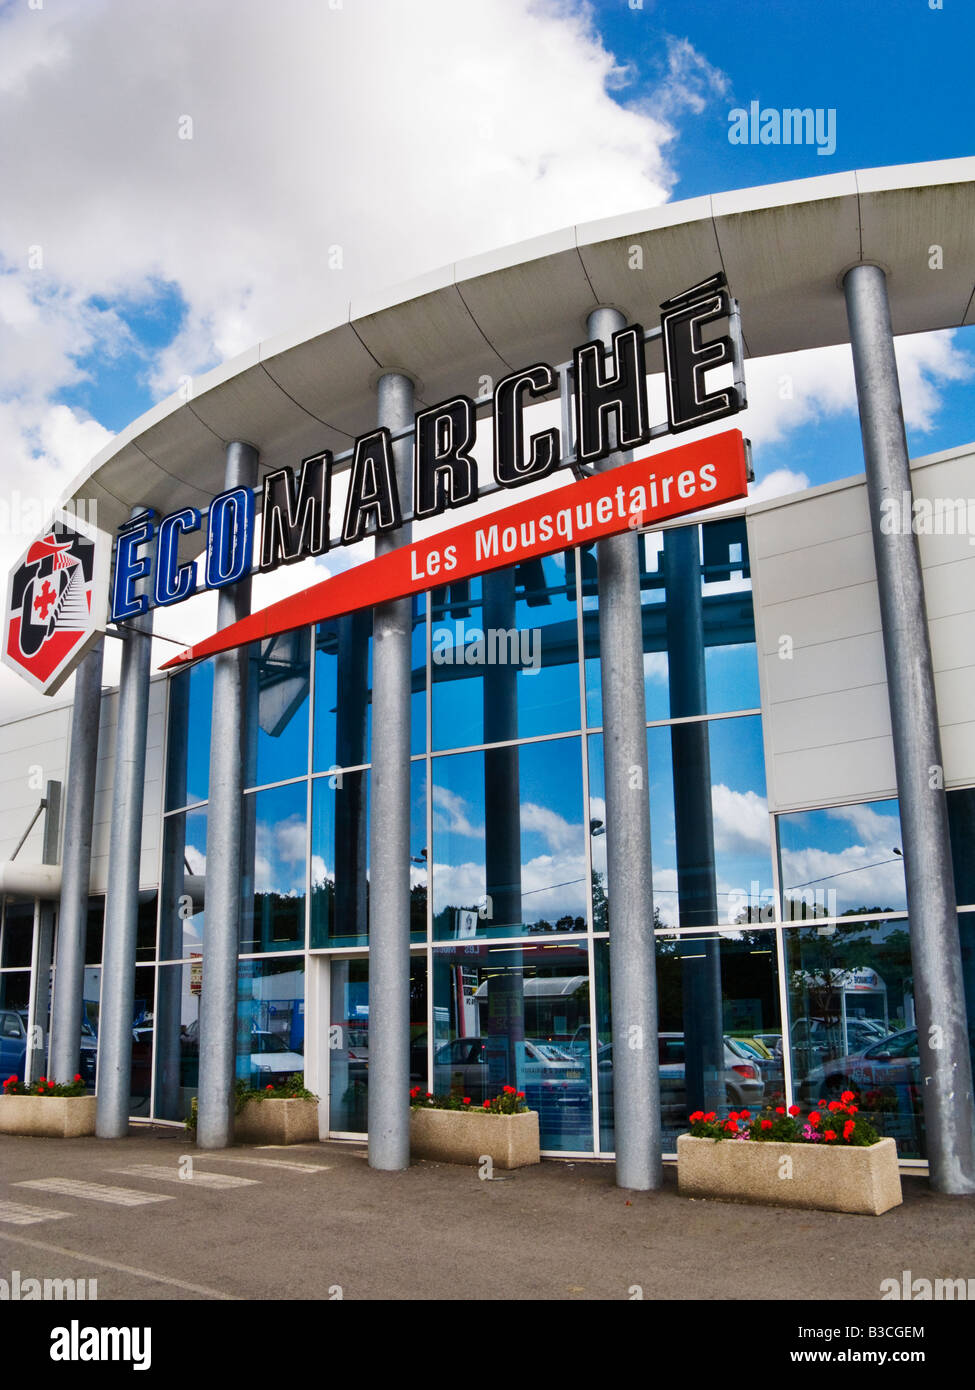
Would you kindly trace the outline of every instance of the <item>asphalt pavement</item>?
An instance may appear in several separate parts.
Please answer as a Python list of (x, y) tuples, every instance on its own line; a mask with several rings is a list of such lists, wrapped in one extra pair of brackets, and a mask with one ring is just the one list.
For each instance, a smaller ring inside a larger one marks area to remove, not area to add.
[(933, 1194), (925, 1177), (903, 1175), (904, 1205), (876, 1218), (680, 1198), (674, 1168), (668, 1165), (662, 1191), (636, 1194), (615, 1187), (613, 1163), (557, 1160), (483, 1180), (475, 1168), (421, 1161), (400, 1174), (369, 1169), (364, 1145), (337, 1142), (200, 1152), (176, 1129), (133, 1127), (125, 1140), (0, 1138), (0, 1278), (97, 1279), (97, 1299), (174, 1300), (663, 1300), (880, 1300), (882, 1280), (912, 1277), (969, 1279), (975, 1297), (975, 1200)]

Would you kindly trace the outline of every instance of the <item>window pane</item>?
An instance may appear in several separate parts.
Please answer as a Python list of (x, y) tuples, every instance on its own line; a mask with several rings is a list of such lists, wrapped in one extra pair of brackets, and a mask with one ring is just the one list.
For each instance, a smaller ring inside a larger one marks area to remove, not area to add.
[[(641, 534), (639, 540), (646, 718), (651, 721), (755, 708), (760, 704), (746, 528), (743, 517)], [(590, 727), (602, 725), (596, 549), (592, 547), (579, 551), (583, 566), (584, 618), (587, 695)]]
[(782, 869), (783, 917), (787, 920), (902, 910), (907, 907), (898, 805), (896, 799), (779, 816), (778, 823)]
[(31, 967), (34, 918), (34, 902), (14, 902), (5, 898), (3, 909), (3, 920), (0, 963), (3, 967)]
[(283, 1084), (292, 1075), (304, 1072), (304, 960), (300, 957), (289, 957), (274, 961), (241, 960), (238, 969), (237, 1048), (237, 1077), (255, 1089)]
[(308, 719), (310, 674), (308, 629), (300, 629), (251, 644), (247, 650), (248, 687), (247, 692), (248, 729), (246, 739), (245, 786), (258, 786), (306, 774), (308, 766)]
[(433, 907), (435, 936), (440, 939), (487, 935), (537, 934), (585, 930), (587, 912), (585, 835), (581, 786), (581, 748), (579, 739), (566, 739), (438, 758), (433, 761)]
[(154, 1010), (155, 968), (151, 966), (139, 966), (135, 972), (135, 989), (133, 1007), (129, 1114), (134, 1117), (148, 1118), (150, 1114), (152, 1067), (155, 1021)]
[(580, 726), (574, 556), (569, 552), (538, 559), (432, 592), (432, 693), (433, 747), (438, 750), (574, 730)]
[(909, 929), (906, 919), (872, 921), (785, 930), (793, 1074), (798, 1102), (810, 1104), (838, 1099), (844, 1090), (853, 1090), (857, 1104), (882, 1134), (895, 1137), (901, 1158), (925, 1158), (920, 1069), (918, 1060)]
[(368, 925), (369, 771), (347, 771), (314, 780), (312, 784), (311, 946), (364, 945), (368, 943)]
[(188, 964), (161, 966), (158, 970), (158, 992), (155, 1033), (155, 1116), (162, 1119), (185, 1120), (190, 1114), (192, 1098), (197, 1094), (199, 1079), (199, 1004), (202, 985), (202, 963), (199, 959)]
[(499, 1094), (506, 1083), (524, 1092), (527, 1105), (539, 1114), (541, 1148), (556, 1150), (592, 1150), (592, 1102), (590, 1070), (588, 957), (584, 946), (545, 947), (534, 945), (502, 950), (481, 943), (436, 948), (434, 954), (434, 1093), (468, 1096), (475, 1106)]
[(208, 799), (210, 735), (212, 713), (213, 659), (195, 665), (188, 671), (173, 676), (169, 682), (169, 715), (167, 769), (166, 809), (172, 809)]
[[(695, 1109), (714, 1110), (721, 1116), (746, 1107), (756, 1114), (765, 1103), (785, 1094), (774, 931), (745, 929), (656, 939), (659, 1032), (658, 1059), (663, 1151), (675, 1153), (677, 1135), (687, 1130), (688, 1115)], [(601, 1149), (613, 1150), (614, 1110), (608, 941), (596, 942), (598, 1057)]]
[(29, 1003), (30, 971), (17, 971), (9, 973), (0, 973), (0, 1070), (4, 1080), (12, 1074), (23, 1082), (25, 1068), (27, 1044), (27, 1020)]
[(167, 817), (164, 823), (163, 885), (160, 924), (159, 959), (172, 960), (199, 954), (203, 946), (205, 917), (207, 812), (205, 808)]
[[(373, 613), (371, 608), (319, 624), (316, 630), (315, 683), (314, 771), (363, 765), (371, 761), (372, 704), (372, 643)], [(414, 754), (426, 751), (426, 598), (423, 594), (412, 597), (412, 611), (411, 750)]]
[(243, 877), (241, 901), (241, 952), (277, 951), (303, 947), (305, 935), (306, 829), (306, 781), (270, 790), (248, 794), (243, 799), (242, 827), (243, 853)]
[[(754, 919), (758, 906), (774, 901), (760, 718), (754, 716), (738, 719), (698, 721), (647, 730), (651, 838), (655, 925), (710, 926)], [(592, 830), (594, 913), (597, 931), (607, 928), (605, 794), (602, 735), (590, 737), (590, 819)]]

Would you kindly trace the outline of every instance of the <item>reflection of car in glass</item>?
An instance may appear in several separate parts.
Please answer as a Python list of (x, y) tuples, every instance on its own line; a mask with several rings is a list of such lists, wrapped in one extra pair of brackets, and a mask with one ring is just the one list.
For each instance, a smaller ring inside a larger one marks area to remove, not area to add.
[(258, 1088), (282, 1084), (296, 1073), (303, 1072), (305, 1064), (303, 1054), (294, 1051), (278, 1036), (267, 1031), (254, 1030), (252, 1034), (251, 1051), (251, 1085)]
[[(659, 1074), (661, 1114), (665, 1126), (682, 1125), (686, 1122), (689, 1108), (685, 1081), (685, 1035), (681, 1033), (660, 1033), (658, 1037)], [(721, 1075), (728, 1107), (759, 1109), (764, 1099), (765, 1083), (761, 1066), (752, 1052), (739, 1045), (739, 1041), (726, 1036), (724, 1040), (724, 1069)], [(612, 1124), (613, 1108), (612, 1073), (612, 1045), (601, 1043), (598, 1051), (601, 1115), (603, 1124)], [(585, 1041), (588, 1047), (588, 1028)]]
[[(530, 1108), (539, 1110), (583, 1106), (588, 1106), (590, 1099), (588, 1064), (562, 1046), (540, 1041), (524, 1040), (517, 1043), (520, 1053), (517, 1082)], [(489, 1039), (482, 1037), (456, 1039), (438, 1046), (434, 1054), (435, 1091), (442, 1092), (459, 1089), (477, 1105), (496, 1095), (504, 1084), (516, 1084), (515, 1080), (495, 1082), (490, 1079)]]
[(920, 1068), (917, 1029), (908, 1029), (888, 1036), (872, 1044), (860, 1052), (832, 1059), (811, 1071), (800, 1089), (801, 1097), (811, 1101), (824, 1096), (831, 1099), (844, 1090), (862, 1093), (868, 1090), (890, 1086), (918, 1086)]
[(27, 1034), (23, 1018), (17, 1010), (0, 1010), (0, 1069), (3, 1081), (13, 1074), (18, 1080), (23, 1081), (26, 1056)]

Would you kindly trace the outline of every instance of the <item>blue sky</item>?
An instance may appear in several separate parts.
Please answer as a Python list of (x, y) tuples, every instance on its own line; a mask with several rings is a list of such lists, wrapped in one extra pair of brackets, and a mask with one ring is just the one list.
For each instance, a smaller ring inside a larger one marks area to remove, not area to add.
[[(55, 498), (113, 434), (190, 378), (282, 331), (341, 318), (348, 302), (447, 263), (571, 224), (696, 195), (860, 168), (954, 157), (972, 152), (975, 10), (959, 0), (870, 0), (866, 3), (670, 0), (407, 0), (287, 0), (288, 24), (262, 0), (52, 0), (34, 11), (22, 0), (0, 0), (0, 123), (19, 134), (0, 153), (0, 495)], [(862, 471), (849, 353), (840, 348), (749, 366), (750, 409), (742, 424), (754, 441), (758, 485), (770, 496)], [(915, 457), (975, 438), (975, 329), (903, 340), (901, 361), (909, 443)], [(751, 103), (836, 110), (836, 152), (823, 157), (814, 146), (732, 145), (728, 111)], [(212, 629), (213, 615), (203, 597), (184, 604), (166, 632), (188, 642)], [(0, 672), (0, 700), (11, 712), (32, 706), (27, 688)], [(302, 578), (280, 570), (255, 597), (268, 603)], [(0, 567), (7, 569), (24, 547), (17, 532), (0, 535)], [(795, 376), (795, 398), (783, 405), (776, 383), (786, 369)]]

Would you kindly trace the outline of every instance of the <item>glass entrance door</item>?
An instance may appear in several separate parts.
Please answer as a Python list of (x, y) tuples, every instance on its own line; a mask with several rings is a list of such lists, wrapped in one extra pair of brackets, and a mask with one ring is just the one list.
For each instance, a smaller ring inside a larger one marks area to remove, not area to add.
[[(369, 973), (367, 957), (340, 958), (331, 956), (329, 986), (329, 1132), (335, 1134), (364, 1134), (367, 1130), (367, 1107), (369, 1064)], [(412, 955), (410, 961), (410, 1085), (421, 1085), (427, 1089), (427, 1015), (426, 960), (424, 955)]]

